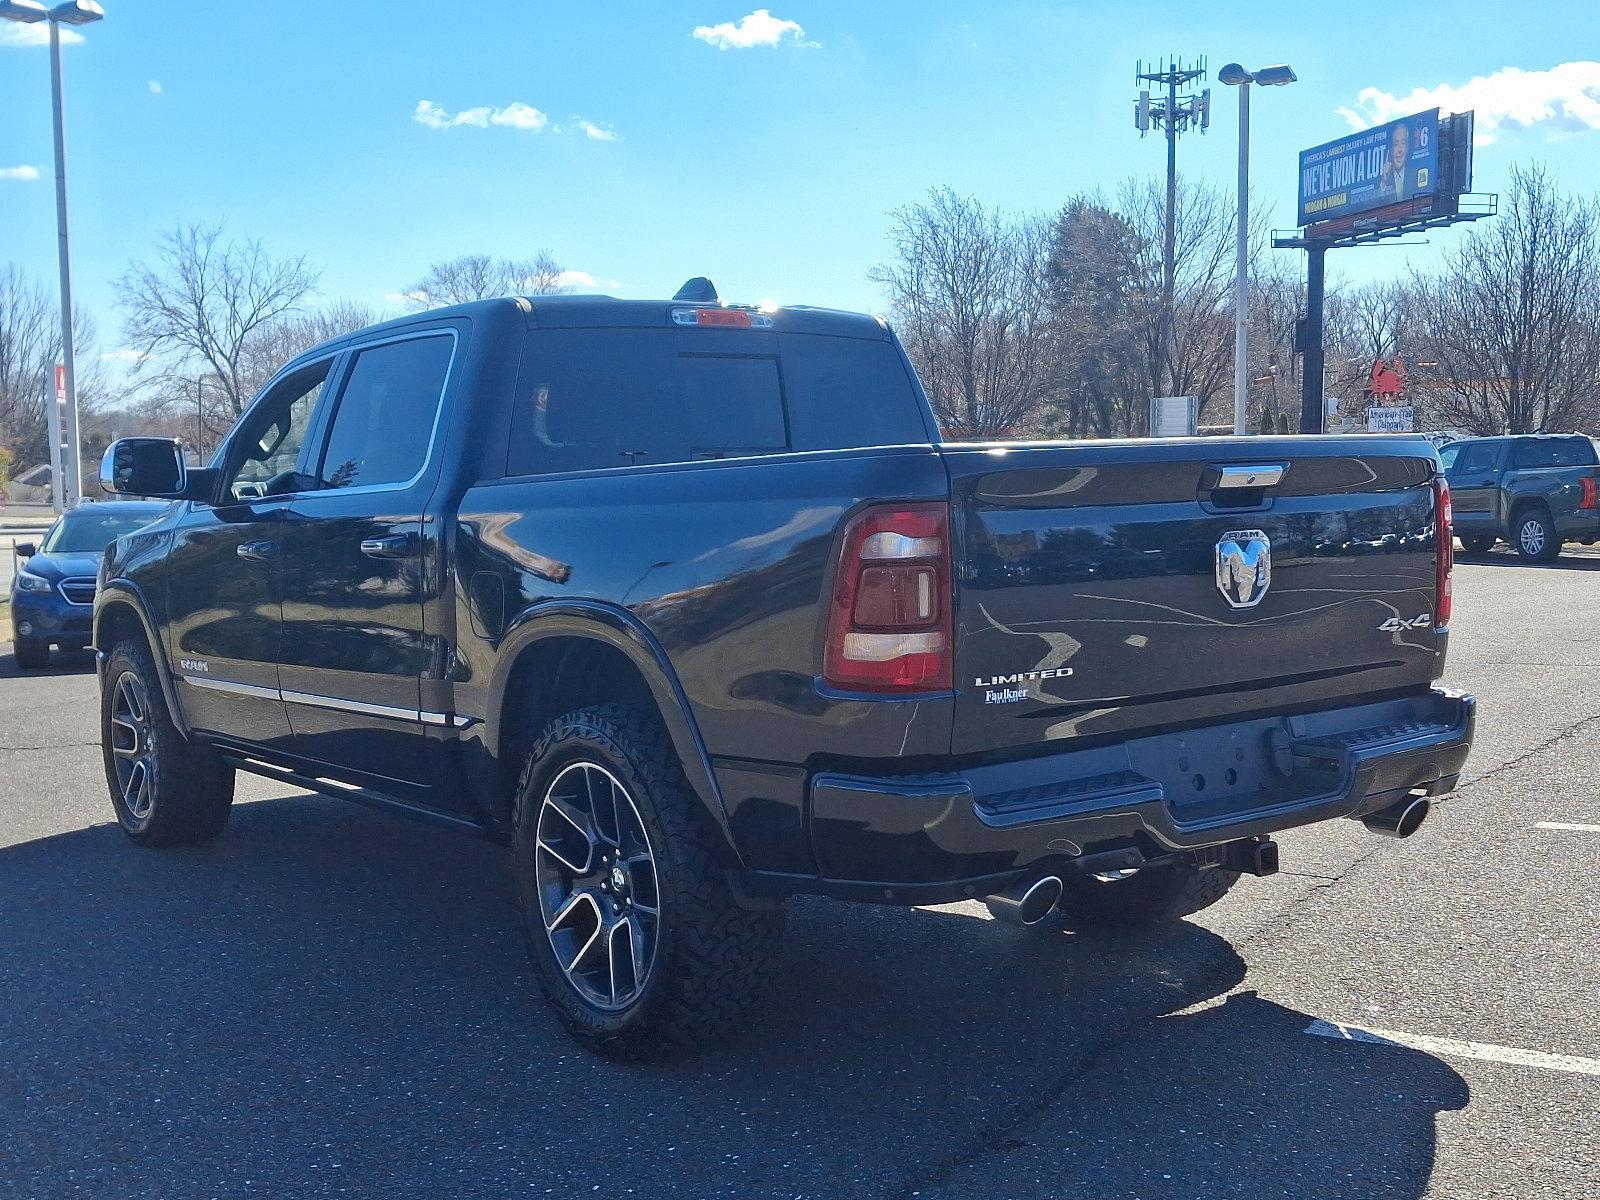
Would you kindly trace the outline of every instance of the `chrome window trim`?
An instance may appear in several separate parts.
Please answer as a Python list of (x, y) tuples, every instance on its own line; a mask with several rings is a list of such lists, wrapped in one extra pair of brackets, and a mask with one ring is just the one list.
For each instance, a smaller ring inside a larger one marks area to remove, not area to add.
[[(386, 337), (375, 341), (349, 344), (342, 351), (351, 355), (351, 362), (343, 372), (339, 394), (332, 399), (332, 407), (326, 424), (322, 431), (316, 466), (319, 486), (292, 494), (296, 501), (319, 496), (344, 496), (408, 491), (424, 478), (435, 460), (445, 408), (459, 357), (460, 331), (451, 326), (438, 326)], [(322, 463), (343, 402), (361, 353), (395, 343), (448, 335), (452, 342), (449, 361), (437, 401), (435, 416), (423, 462), (416, 473), (409, 480), (342, 488), (320, 487)]]

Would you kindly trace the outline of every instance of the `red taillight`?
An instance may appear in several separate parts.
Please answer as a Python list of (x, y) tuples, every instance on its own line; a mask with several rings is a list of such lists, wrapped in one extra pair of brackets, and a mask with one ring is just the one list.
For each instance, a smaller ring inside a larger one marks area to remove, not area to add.
[(771, 330), (774, 326), (771, 317), (763, 313), (740, 309), (713, 307), (679, 308), (671, 310), (671, 318), (674, 324), (681, 327), (720, 328), (741, 328)]
[(1434, 625), (1436, 629), (1448, 628), (1452, 610), (1453, 538), (1453, 515), (1450, 491), (1446, 481), (1441, 476), (1434, 481), (1436, 504), (1436, 602)]
[(1597, 500), (1597, 479), (1593, 476), (1581, 478), (1581, 490), (1580, 509), (1595, 509), (1600, 506), (1600, 500)]
[(861, 512), (845, 527), (830, 603), (823, 660), (823, 681), (840, 689), (892, 693), (948, 690), (953, 686), (951, 592), (948, 506), (939, 503), (879, 506)]

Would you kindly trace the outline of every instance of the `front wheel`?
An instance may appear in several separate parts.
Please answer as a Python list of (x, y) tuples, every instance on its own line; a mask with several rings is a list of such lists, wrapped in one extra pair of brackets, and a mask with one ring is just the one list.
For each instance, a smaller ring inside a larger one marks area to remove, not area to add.
[(1517, 520), (1515, 542), (1519, 555), (1526, 560), (1543, 563), (1552, 561), (1559, 555), (1561, 547), (1553, 522), (1549, 514), (1541, 509), (1531, 509), (1523, 512)]
[(1202, 910), (1220, 901), (1240, 878), (1240, 873), (1220, 867), (1159, 866), (1142, 868), (1130, 874), (1117, 873), (1107, 876), (1074, 875), (1065, 880), (1067, 887), (1058, 907), (1062, 924), (1075, 929), (1131, 929), (1169, 923)]
[(781, 909), (742, 906), (715, 851), (719, 834), (685, 780), (668, 736), (656, 714), (638, 706), (606, 705), (571, 712), (547, 726), (529, 756), (517, 795), (513, 844), (521, 917), (528, 951), (541, 987), (573, 1036), (589, 1048), (614, 1058), (635, 1059), (701, 1049), (732, 1027), (763, 991), (782, 922)]
[(203, 842), (219, 837), (227, 821), (234, 796), (235, 772), (213, 750), (183, 737), (171, 718), (149, 648), (141, 641), (132, 639), (118, 643), (108, 657), (101, 696), (103, 760), (114, 813), (123, 830), (139, 845), (156, 846)]
[(14, 643), (14, 656), (16, 665), (19, 670), (37, 670), (46, 668), (49, 664), (50, 652), (50, 643), (35, 639), (18, 637)]
[(1460, 537), (1464, 553), (1475, 555), (1488, 554), (1493, 548), (1497, 539), (1492, 536), (1473, 535)]

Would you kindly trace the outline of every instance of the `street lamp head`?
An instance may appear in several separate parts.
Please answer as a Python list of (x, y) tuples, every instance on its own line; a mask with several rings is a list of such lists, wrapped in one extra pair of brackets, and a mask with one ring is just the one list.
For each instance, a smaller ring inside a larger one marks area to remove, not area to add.
[(1254, 77), (1238, 63), (1229, 63), (1220, 69), (1217, 76), (1218, 80), (1225, 85), (1235, 86), (1252, 82)]
[(46, 19), (50, 13), (39, 0), (0, 0), (0, 19), (4, 19), (26, 23), (35, 23)]
[(1286, 63), (1262, 68), (1254, 73), (1255, 81), (1264, 86), (1283, 86), (1297, 81), (1297, 75)]
[(85, 25), (104, 19), (105, 14), (101, 5), (94, 0), (65, 0), (49, 10), (48, 16), (53, 22), (75, 25)]

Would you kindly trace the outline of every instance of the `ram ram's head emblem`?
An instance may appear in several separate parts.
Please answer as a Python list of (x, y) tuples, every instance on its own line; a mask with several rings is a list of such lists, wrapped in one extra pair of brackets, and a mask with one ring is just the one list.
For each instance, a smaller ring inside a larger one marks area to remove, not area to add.
[(1216, 585), (1230, 606), (1236, 608), (1253, 607), (1263, 599), (1271, 585), (1271, 549), (1269, 537), (1260, 529), (1225, 532), (1217, 541), (1215, 575)]

